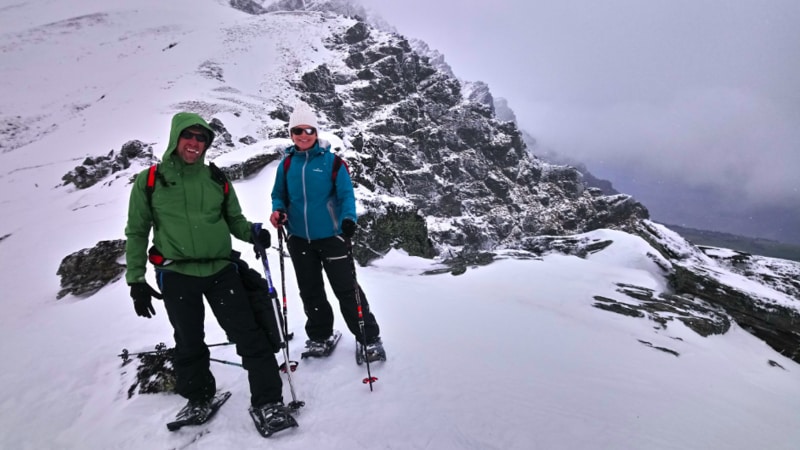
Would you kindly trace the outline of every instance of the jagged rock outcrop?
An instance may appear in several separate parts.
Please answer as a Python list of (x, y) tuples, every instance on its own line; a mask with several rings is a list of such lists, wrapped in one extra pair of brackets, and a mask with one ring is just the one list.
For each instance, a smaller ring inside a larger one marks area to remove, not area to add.
[(230, 0), (230, 5), (235, 9), (237, 9), (248, 14), (258, 15), (267, 12), (261, 5), (257, 3), (252, 0)]
[(382, 256), (392, 248), (404, 248), (409, 255), (430, 258), (436, 256), (435, 248), (429, 238), (425, 220), (412, 208), (396, 206), (388, 206), (385, 211), (371, 211), (359, 218), (359, 223), (363, 229), (360, 234), (370, 236), (353, 250), (354, 256), (359, 263), (364, 264), (373, 259)]
[[(722, 310), (742, 327), (761, 339), (779, 352), (800, 363), (800, 286), (797, 281), (800, 276), (800, 263), (753, 256), (735, 252), (729, 256), (709, 256), (669, 229), (643, 220), (634, 230), (665, 258), (670, 261), (668, 278), (671, 286), (678, 295), (699, 300)], [(763, 285), (765, 289), (747, 289), (745, 283), (736, 284), (729, 271), (727, 277), (721, 275), (720, 264), (735, 274), (739, 273), (745, 278)], [(765, 294), (772, 289), (772, 295)], [(713, 255), (715, 251), (706, 250)]]
[(211, 145), (218, 146), (235, 147), (232, 137), (230, 133), (224, 125), (218, 118), (214, 117), (209, 123), (209, 127), (214, 131), (215, 135), (214, 141)]
[(117, 261), (124, 256), (125, 248), (125, 240), (105, 240), (90, 248), (83, 249), (67, 256), (63, 259), (57, 271), (57, 275), (61, 277), (61, 289), (57, 295), (59, 299), (68, 294), (79, 296), (90, 296), (107, 284), (116, 281), (122, 277), (126, 266)]
[[(107, 156), (87, 157), (81, 166), (77, 166), (74, 170), (63, 176), (64, 184), (74, 184), (77, 188), (82, 189), (92, 186), (114, 174), (130, 168), (133, 163), (146, 167), (159, 162), (159, 158), (153, 154), (153, 144), (146, 144), (138, 140), (132, 140), (124, 144), (119, 152), (111, 151)], [(220, 167), (229, 179), (233, 181), (248, 177), (258, 172), (270, 163), (282, 156), (277, 152), (259, 154), (240, 162), (230, 164)], [(219, 118), (212, 117), (209, 122), (209, 126), (215, 131), (215, 138), (206, 158), (211, 159), (227, 152), (236, 147), (231, 134)], [(244, 145), (251, 145), (259, 141), (251, 136), (244, 136), (237, 141)], [(129, 177), (132, 183), (134, 177)]]
[(246, 178), (258, 172), (272, 162), (282, 157), (282, 155), (277, 153), (266, 153), (257, 155), (242, 162), (220, 167), (229, 180), (233, 181)]
[[(501, 248), (518, 248), (526, 236), (541, 234), (570, 234), (603, 227), (627, 229), (640, 218), (648, 217), (647, 209), (627, 195), (606, 197), (596, 191), (587, 191), (580, 173), (573, 168), (546, 164), (529, 156), (515, 123), (499, 120), (495, 117), (492, 95), (483, 83), (464, 83), (432, 66), (427, 58), (416, 53), (403, 37), (371, 31), (360, 21), (325, 43), (331, 50), (346, 54), (346, 68), (334, 69), (323, 64), (303, 74), (295, 85), (304, 99), (324, 115), (333, 128), (341, 128), (357, 154), (348, 156), (352, 176), (357, 185), (367, 190), (369, 199), (364, 201), (371, 213), (361, 224), (370, 230), (386, 208), (382, 199), (397, 198), (426, 218), (429, 238), (438, 253), (481, 252)], [(358, 243), (378, 255), (385, 251), (381, 243), (391, 241), (390, 237), (363, 233)], [(383, 112), (379, 118), (373, 117), (376, 110)], [(403, 246), (405, 241), (396, 240), (396, 245)]]
[(729, 317), (722, 308), (711, 305), (695, 297), (684, 295), (661, 293), (657, 293), (650, 289), (626, 284), (619, 284), (618, 292), (624, 295), (625, 301), (601, 296), (594, 296), (596, 302), (592, 305), (598, 308), (633, 317), (645, 317), (659, 324), (659, 328), (666, 329), (670, 321), (677, 320), (700, 335), (706, 337), (711, 335), (724, 334), (730, 329), (731, 323)]
[(138, 140), (132, 140), (123, 144), (119, 152), (112, 150), (105, 156), (87, 157), (82, 164), (63, 176), (63, 185), (72, 184), (79, 189), (84, 189), (92, 186), (104, 179), (125, 169), (129, 168), (134, 161), (138, 161), (145, 165), (149, 165), (157, 161), (153, 154), (152, 144), (147, 144)]
[[(276, 0), (270, 1), (261, 1), (262, 7), (261, 12), (254, 13), (242, 8), (236, 8), (252, 14), (259, 14), (271, 12), (292, 11), (327, 11), (344, 16), (349, 17), (357, 16), (366, 17), (366, 12), (364, 8), (356, 3), (348, 0)], [(234, 2), (242, 4), (247, 3), (249, 0), (232, 0), (232, 6)], [(255, 3), (250, 0), (249, 3)], [(252, 5), (248, 8), (252, 9)]]

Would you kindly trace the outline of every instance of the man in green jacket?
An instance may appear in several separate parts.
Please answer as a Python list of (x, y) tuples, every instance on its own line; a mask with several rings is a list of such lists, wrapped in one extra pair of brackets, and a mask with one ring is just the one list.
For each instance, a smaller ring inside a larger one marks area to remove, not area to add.
[[(257, 236), (252, 236), (252, 224), (244, 216), (233, 188), (226, 194), (203, 159), (215, 135), (205, 120), (195, 113), (180, 112), (173, 117), (168, 147), (158, 167), (155, 184), (148, 195), (148, 169), (137, 175), (131, 192), (126, 230), (126, 280), (130, 287), (135, 310), (139, 316), (150, 318), (155, 312), (150, 297), (163, 298), (169, 320), (174, 330), (175, 347), (173, 364), (176, 374), (176, 391), (189, 401), (177, 418), (199, 418), (198, 424), (209, 418), (216, 389), (215, 380), (210, 370), (210, 353), (204, 341), (204, 295), (221, 326), (236, 348), (248, 373), (251, 397), (250, 412), (258, 428), (280, 429), (296, 424), (282, 401), (282, 384), (277, 363), (265, 333), (259, 329), (236, 266), (229, 260), (232, 248), (231, 235), (250, 244), (256, 239), (267, 249), (270, 245), (270, 234), (263, 228)], [(156, 277), (161, 295), (145, 282), (148, 240), (152, 228), (154, 246), (169, 264), (156, 267)]]

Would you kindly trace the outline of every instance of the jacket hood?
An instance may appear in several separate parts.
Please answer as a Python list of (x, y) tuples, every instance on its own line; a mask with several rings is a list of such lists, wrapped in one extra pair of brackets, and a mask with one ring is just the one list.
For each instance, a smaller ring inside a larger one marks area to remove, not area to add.
[(199, 126), (205, 129), (209, 135), (209, 141), (206, 146), (205, 150), (201, 156), (199, 162), (204, 163), (205, 154), (214, 140), (215, 134), (206, 121), (202, 117), (197, 114), (189, 112), (179, 112), (172, 117), (171, 127), (169, 141), (167, 148), (163, 156), (162, 161), (168, 161), (176, 149), (180, 133), (185, 129), (194, 126)]

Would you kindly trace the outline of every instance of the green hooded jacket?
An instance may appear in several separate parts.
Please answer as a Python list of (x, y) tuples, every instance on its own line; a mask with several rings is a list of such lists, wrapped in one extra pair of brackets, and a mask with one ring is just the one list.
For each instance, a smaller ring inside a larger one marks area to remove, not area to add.
[(226, 213), (222, 211), (224, 196), (222, 185), (213, 179), (209, 168), (205, 163), (205, 150), (197, 162), (193, 164), (186, 164), (176, 151), (180, 133), (185, 129), (194, 126), (199, 126), (207, 130), (210, 137), (206, 150), (213, 140), (214, 134), (205, 120), (195, 113), (181, 112), (173, 117), (168, 145), (158, 169), (159, 175), (149, 205), (146, 191), (148, 168), (137, 175), (130, 196), (126, 229), (126, 259), (127, 267), (126, 280), (128, 284), (145, 281), (149, 233), (153, 228), (153, 243), (165, 258), (175, 261), (163, 269), (188, 275), (202, 277), (213, 275), (230, 264), (229, 257), (232, 249), (231, 234), (244, 242), (251, 242), (251, 224), (243, 215), (234, 188), (230, 186)]

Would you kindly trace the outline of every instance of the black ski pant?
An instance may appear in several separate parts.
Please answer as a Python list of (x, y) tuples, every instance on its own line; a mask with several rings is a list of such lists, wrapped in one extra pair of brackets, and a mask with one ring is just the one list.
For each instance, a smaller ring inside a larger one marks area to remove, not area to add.
[(204, 294), (219, 323), (242, 358), (242, 364), (248, 373), (252, 405), (259, 406), (269, 402), (282, 401), (282, 384), (276, 359), (270, 347), (265, 334), (256, 323), (247, 295), (235, 266), (231, 264), (216, 274), (206, 277), (189, 276), (161, 269), (157, 275), (168, 316), (174, 330), (175, 347), (173, 363), (176, 375), (176, 391), (182, 396), (190, 400), (201, 400), (211, 398), (216, 392), (216, 382), (210, 370), (210, 352), (204, 341), (204, 328), (205, 308), (203, 300)]
[[(307, 319), (305, 328), (308, 338), (314, 340), (324, 340), (332, 334), (334, 321), (333, 310), (327, 299), (322, 273), (324, 269), (331, 287), (338, 300), (341, 312), (349, 330), (360, 342), (362, 338), (358, 323), (358, 311), (355, 295), (357, 286), (349, 253), (349, 243), (344, 237), (339, 236), (311, 241), (294, 236), (290, 236), (287, 241), (287, 245), (295, 271), (301, 297)], [(370, 309), (366, 296), (360, 286), (358, 286), (367, 343), (379, 338), (380, 330), (375, 318)]]

